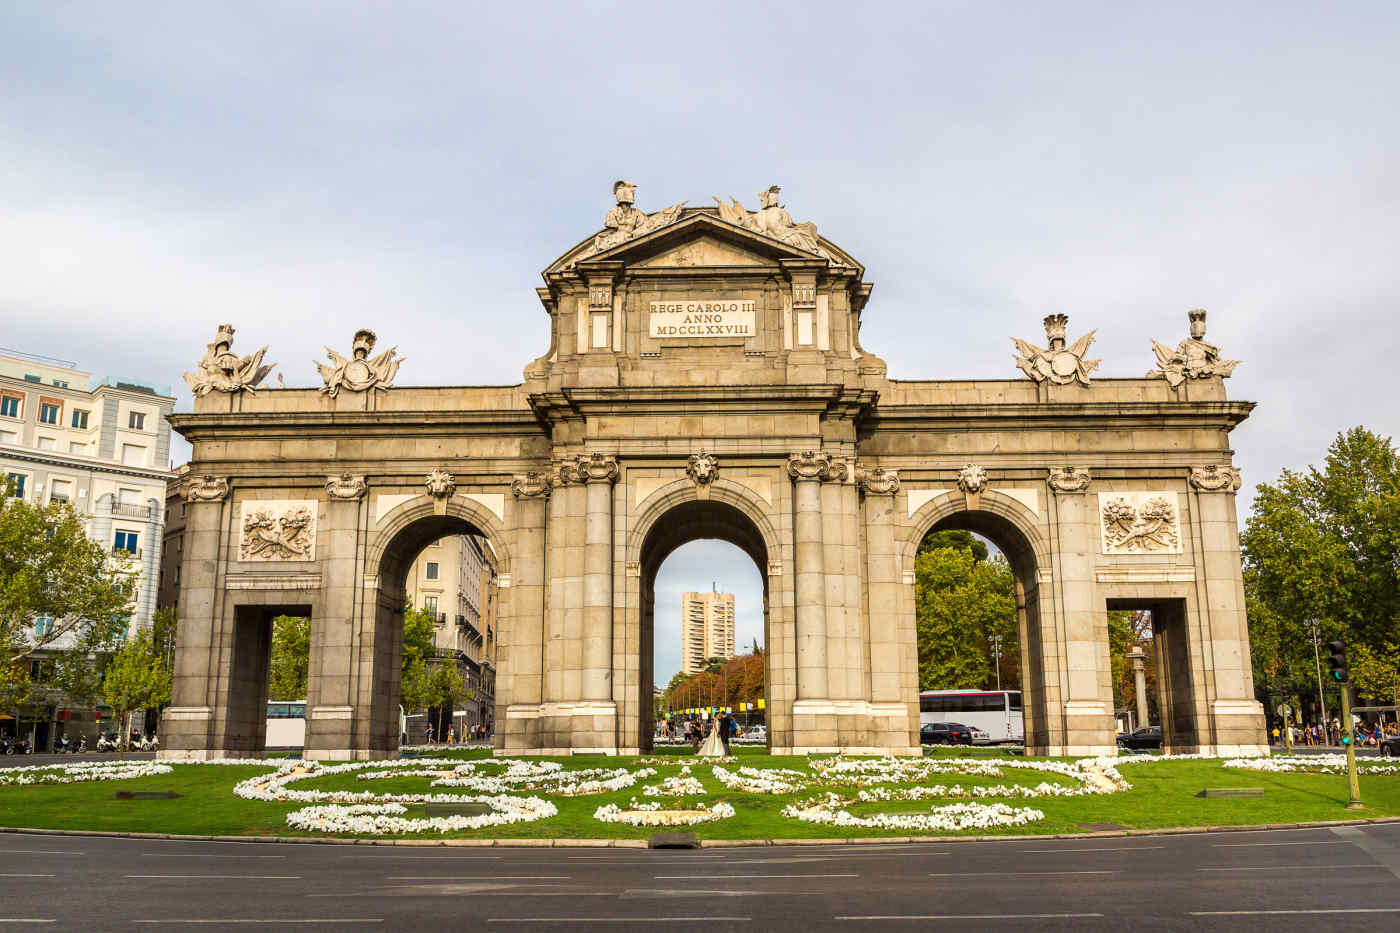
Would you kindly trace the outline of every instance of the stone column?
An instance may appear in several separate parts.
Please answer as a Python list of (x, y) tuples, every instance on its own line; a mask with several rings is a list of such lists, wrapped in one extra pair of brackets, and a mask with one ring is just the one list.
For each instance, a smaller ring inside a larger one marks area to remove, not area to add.
[(1127, 658), (1131, 661), (1134, 677), (1138, 726), (1143, 727), (1149, 725), (1148, 707), (1146, 693), (1145, 660), (1145, 653), (1141, 646), (1135, 646), (1127, 653)]
[(327, 499), (323, 529), (331, 551), (321, 555), (321, 591), (313, 609), (310, 637), (305, 748), (307, 757), (347, 761), (357, 750), (368, 756), (368, 749), (354, 750), (352, 738), (354, 714), (351, 661), (359, 603), (364, 597), (359, 530), (361, 510), (368, 489), (364, 477), (345, 474), (326, 478)]
[(917, 694), (918, 690), (916, 630), (912, 618), (901, 624), (900, 601), (901, 570), (899, 566), (893, 513), (900, 486), (896, 471), (875, 468), (860, 470), (858, 475), (864, 502), (870, 655), (870, 698), (872, 714), (872, 745), (909, 751), (919, 750)]
[(830, 467), (830, 456), (824, 452), (807, 451), (793, 454), (788, 461), (788, 472), (794, 483), (794, 530), (795, 616), (798, 701), (828, 698), (828, 668), (822, 535), (821, 485)]
[(586, 484), (586, 510), (584, 568), (584, 597), (582, 661), (583, 673), (581, 699), (592, 701), (610, 701), (612, 697), (611, 674), (612, 638), (612, 491), (619, 472), (616, 459), (602, 454), (580, 455), (576, 462), (577, 478)]
[(553, 476), (546, 471), (514, 476), (511, 488), (514, 500), (511, 585), (508, 612), (501, 612), (498, 618), (498, 674), (496, 688), (496, 748), (514, 752), (537, 747), (542, 740), (538, 733), (540, 705), (544, 700), (544, 686), (546, 526), (547, 508), (553, 488)]

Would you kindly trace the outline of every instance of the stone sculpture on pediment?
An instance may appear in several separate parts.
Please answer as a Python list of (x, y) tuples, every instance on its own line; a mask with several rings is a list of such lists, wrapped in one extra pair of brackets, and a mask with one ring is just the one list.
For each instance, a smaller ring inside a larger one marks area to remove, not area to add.
[(240, 561), (308, 561), (314, 558), (315, 516), (315, 502), (263, 502), (251, 501), (243, 503), (239, 556)]
[(226, 479), (207, 474), (199, 478), (187, 481), (184, 488), (186, 502), (206, 502), (221, 501), (227, 497), (229, 492), (229, 485)]
[(1050, 468), (1048, 482), (1051, 489), (1057, 492), (1066, 493), (1084, 492), (1088, 487), (1091, 481), (1091, 475), (1087, 469), (1070, 466), (1055, 468)]
[(575, 262), (604, 251), (672, 223), (679, 219), (686, 202), (680, 202), (649, 215), (635, 207), (635, 197), (636, 185), (620, 179), (612, 186), (617, 205), (606, 213), (603, 231), (595, 236), (593, 243), (575, 258)]
[(1242, 480), (1239, 471), (1232, 466), (1211, 464), (1203, 467), (1192, 468), (1189, 477), (1189, 483), (1193, 488), (1203, 491), (1235, 492), (1241, 488)]
[(718, 475), (718, 466), (716, 458), (703, 449), (697, 453), (690, 456), (687, 462), (686, 473), (697, 486), (708, 486)]
[(364, 476), (356, 476), (347, 472), (342, 474), (329, 476), (325, 484), (325, 488), (329, 498), (336, 500), (356, 500), (361, 498), (367, 493), (367, 484)]
[(1203, 379), (1218, 376), (1223, 378), (1230, 376), (1241, 361), (1221, 359), (1219, 348), (1205, 341), (1207, 312), (1203, 309), (1193, 309), (1187, 313), (1190, 324), (1190, 335), (1173, 350), (1153, 339), (1152, 344), (1158, 363), (1158, 368), (1147, 372), (1147, 378), (1165, 378), (1172, 388), (1177, 388), (1189, 379)]
[(748, 211), (739, 200), (731, 196), (731, 204), (726, 204), (718, 197), (714, 198), (721, 219), (750, 231), (833, 261), (840, 261), (823, 248), (818, 238), (816, 224), (812, 222), (795, 223), (788, 211), (779, 203), (780, 186), (774, 185), (759, 193), (760, 208), (756, 211)]
[(199, 398), (214, 391), (232, 394), (244, 390), (256, 394), (255, 389), (277, 364), (262, 365), (262, 360), (268, 348), (264, 347), (252, 355), (240, 358), (230, 350), (235, 331), (230, 324), (219, 325), (214, 343), (207, 345), (206, 353), (199, 363), (197, 372), (182, 375), (194, 395)]
[(397, 347), (392, 348), (373, 358), (368, 357), (378, 339), (372, 330), (361, 329), (355, 332), (352, 343), (352, 357), (347, 359), (329, 347), (325, 347), (328, 359), (333, 363), (329, 366), (314, 362), (324, 384), (320, 392), (334, 398), (341, 389), (359, 392), (375, 389), (386, 390), (391, 387), (403, 358), (396, 359)]
[(1016, 357), (1016, 364), (1031, 380), (1061, 385), (1076, 383), (1088, 387), (1091, 383), (1090, 374), (1099, 367), (1101, 360), (1089, 360), (1084, 358), (1094, 339), (1095, 331), (1090, 331), (1070, 346), (1066, 347), (1066, 332), (1068, 317), (1063, 314), (1053, 314), (1044, 318), (1043, 322), (1050, 348), (1044, 349), (1017, 338), (1012, 338), (1020, 355)]
[(429, 495), (436, 499), (448, 499), (455, 490), (455, 479), (452, 474), (441, 468), (436, 468), (425, 477), (425, 486)]
[(530, 472), (518, 475), (513, 478), (511, 486), (512, 494), (517, 498), (550, 498), (553, 486), (552, 476), (546, 472)]

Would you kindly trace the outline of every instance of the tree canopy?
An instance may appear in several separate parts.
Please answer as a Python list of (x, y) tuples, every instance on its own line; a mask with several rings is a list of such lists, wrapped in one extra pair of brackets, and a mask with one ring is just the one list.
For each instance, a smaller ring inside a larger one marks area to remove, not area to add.
[(112, 656), (106, 667), (102, 687), (102, 693), (107, 703), (116, 713), (121, 729), (120, 749), (125, 749), (127, 731), (126, 718), (132, 710), (156, 707), (167, 703), (171, 696), (171, 678), (165, 667), (163, 658), (153, 645), (150, 630), (142, 629), (129, 638)]
[(1400, 459), (1390, 439), (1358, 427), (1336, 436), (1322, 464), (1299, 471), (1285, 470), (1275, 483), (1261, 483), (1241, 540), (1256, 687), (1263, 696), (1299, 697), (1308, 702), (1317, 695), (1316, 662), (1307, 621), (1318, 620), (1320, 641), (1339, 639), (1347, 643), (1362, 695), (1390, 690), (1382, 667), (1369, 676), (1369, 663), (1379, 658), (1396, 659), (1395, 645), (1400, 628)]
[(933, 547), (918, 554), (915, 564), (915, 597), (920, 689), (992, 688), (997, 680), (989, 640), (992, 635), (1001, 635), (1003, 687), (1019, 681), (1018, 633), (1013, 574), (1003, 557), (978, 560), (972, 547)]
[(310, 621), (307, 617), (277, 616), (273, 622), (268, 699), (282, 701), (306, 699), (308, 678)]

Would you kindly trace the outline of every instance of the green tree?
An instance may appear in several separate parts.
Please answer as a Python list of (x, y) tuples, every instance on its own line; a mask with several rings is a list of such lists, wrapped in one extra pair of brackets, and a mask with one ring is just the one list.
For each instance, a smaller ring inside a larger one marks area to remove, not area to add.
[(115, 648), (127, 628), (131, 599), (129, 558), (87, 538), (82, 518), (67, 503), (30, 504), (14, 496), (10, 482), (0, 482), (0, 699), (14, 710), (31, 694), (26, 656), (40, 648), (57, 655), (55, 683), (70, 679), (81, 692), (85, 682), (79, 671), (88, 670), (86, 684), (92, 685), (92, 661)]
[[(1342, 639), (1354, 653), (1360, 648), (1381, 655), (1400, 629), (1400, 460), (1390, 440), (1358, 426), (1338, 436), (1329, 447), (1323, 466), (1297, 471), (1285, 470), (1276, 483), (1261, 483), (1241, 540), (1256, 689), (1268, 699), (1298, 697), (1312, 703), (1317, 691), (1315, 658), (1307, 621), (1319, 620), (1321, 640)], [(1335, 709), (1336, 693), (1328, 698), (1329, 709)]]
[(435, 621), (434, 614), (425, 609), (407, 608), (404, 613), (404, 634), (400, 683), (400, 702), (406, 711), (415, 712), (427, 706), (429, 701), (429, 673), (427, 661), (435, 652), (434, 629)]
[(1379, 649), (1372, 649), (1364, 645), (1357, 646), (1348, 656), (1351, 679), (1358, 694), (1384, 704), (1400, 704), (1400, 647), (1391, 641)]
[(178, 611), (174, 606), (159, 607), (154, 613), (152, 625), (152, 641), (154, 649), (162, 656), (167, 670), (173, 675), (175, 650), (178, 627)]
[(918, 555), (915, 562), (916, 598), (920, 689), (990, 688), (996, 681), (988, 640), (993, 634), (1002, 636), (1003, 686), (1018, 681), (1017, 621), (1013, 574), (1002, 557), (978, 561), (972, 548), (935, 548)]
[(129, 732), (129, 717), (133, 710), (159, 706), (170, 701), (171, 680), (160, 654), (154, 648), (149, 630), (139, 631), (115, 652), (106, 666), (102, 689), (106, 702), (116, 713), (120, 729), (119, 750), (124, 752)]
[(283, 615), (274, 618), (269, 675), (269, 699), (282, 701), (306, 699), (309, 663), (310, 619)]
[(919, 544), (918, 555), (941, 548), (966, 549), (971, 550), (975, 561), (980, 562), (988, 559), (989, 551), (986, 543), (966, 530), (950, 529), (929, 532)]
[(1156, 674), (1152, 651), (1151, 612), (1114, 610), (1108, 613), (1108, 625), (1111, 671), (1115, 704), (1118, 709), (1136, 709), (1136, 679), (1126, 654), (1135, 646), (1143, 647), (1147, 656), (1144, 662), (1149, 720), (1157, 714)]
[(429, 708), (439, 711), (439, 721), (436, 725), (439, 735), (445, 736), (450, 710), (465, 699), (474, 697), (474, 692), (467, 688), (463, 678), (455, 662), (429, 664), (423, 680), (422, 695), (422, 704)]

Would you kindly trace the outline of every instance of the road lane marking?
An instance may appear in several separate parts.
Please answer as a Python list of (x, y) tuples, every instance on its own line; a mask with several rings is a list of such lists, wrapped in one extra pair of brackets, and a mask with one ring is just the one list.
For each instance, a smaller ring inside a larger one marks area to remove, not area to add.
[(760, 879), (811, 879), (834, 878), (859, 878), (859, 874), (740, 874), (718, 875), (668, 875), (654, 876), (655, 880), (737, 880)]
[(1368, 834), (1356, 826), (1333, 827), (1331, 832), (1356, 846), (1400, 879), (1400, 846)]
[(11, 849), (0, 849), (0, 853), (15, 854), (38, 855), (50, 855), (83, 856), (89, 853), (79, 851), (57, 850), (45, 850)]
[(486, 922), (491, 923), (625, 923), (636, 924), (643, 919), (648, 923), (681, 923), (738, 922), (751, 921), (750, 917), (708, 915), (691, 917), (657, 917), (639, 918), (635, 916), (623, 917), (542, 917), (520, 918), (488, 918)]
[(1317, 870), (1337, 870), (1376, 869), (1387, 870), (1385, 866), (1371, 863), (1369, 864), (1318, 865), (1263, 866), (1218, 867), (1196, 868), (1200, 872), (1257, 871)]
[(929, 877), (991, 877), (1024, 876), (1082, 875), (1118, 874), (1118, 870), (1070, 870), (1068, 871), (1045, 871), (1011, 872), (1004, 871), (929, 873)]
[(263, 881), (301, 881), (301, 874), (127, 874), (126, 878), (178, 878), (178, 880), (189, 880), (193, 878), (200, 881), (209, 880), (223, 881), (234, 880)]
[(0, 878), (52, 878), (57, 876), (54, 873), (0, 873)]
[(182, 919), (134, 920), (130, 922), (143, 925), (164, 925), (168, 924), (185, 925), (224, 925), (245, 924), (249, 925), (332, 924), (376, 924), (384, 922), (383, 918), (293, 918), (259, 919), (238, 918), (220, 919), (199, 918), (195, 919), (180, 918)]
[(235, 855), (192, 853), (149, 853), (142, 853), (142, 857), (151, 858), (172, 858), (189, 859), (193, 858), (206, 859), (286, 859), (286, 855)]
[(1152, 845), (1146, 846), (1103, 847), (1087, 848), (1034, 849), (1021, 850), (1025, 853), (1047, 853), (1062, 854), (1082, 852), (1114, 852), (1165, 849), (1166, 845)]
[(1261, 846), (1343, 846), (1348, 844), (1338, 839), (1311, 839), (1307, 842), (1215, 842), (1215, 849), (1255, 849)]
[(1100, 918), (1105, 916), (1101, 913), (1039, 913), (1035, 914), (978, 914), (956, 915), (951, 914), (935, 915), (877, 915), (855, 916), (837, 916), (833, 919), (840, 921), (874, 921), (889, 920), (893, 921), (932, 920), (982, 920)]
[(0, 918), (0, 923), (9, 924), (48, 924), (55, 923), (57, 919), (41, 918)]
[(435, 881), (478, 882), (529, 880), (568, 880), (570, 876), (564, 875), (493, 875), (475, 874), (469, 877), (459, 876), (430, 876), (410, 875), (388, 876), (388, 880)]
[(504, 856), (456, 855), (427, 856), (413, 855), (369, 855), (355, 854), (341, 856), (347, 859), (389, 859), (443, 861), (464, 860), (501, 860)]
[(1220, 911), (1191, 911), (1188, 915), (1197, 916), (1246, 916), (1269, 915), (1326, 914), (1385, 913), (1400, 913), (1400, 907), (1389, 907), (1385, 908), (1342, 908), (1320, 909), (1275, 909)]

